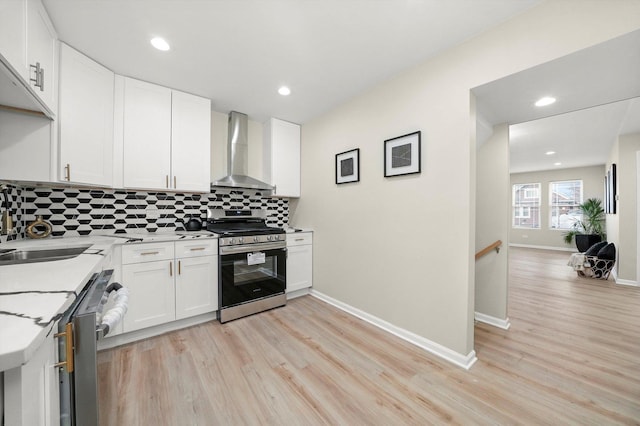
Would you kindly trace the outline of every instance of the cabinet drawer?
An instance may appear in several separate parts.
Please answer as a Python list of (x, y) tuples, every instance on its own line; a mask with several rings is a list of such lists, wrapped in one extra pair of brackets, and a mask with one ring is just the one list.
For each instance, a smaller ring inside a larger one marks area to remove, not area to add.
[(218, 255), (218, 240), (214, 239), (196, 239), (192, 240), (188, 240), (175, 242), (175, 254), (176, 258), (181, 258), (214, 255)]
[(174, 243), (146, 243), (127, 245), (122, 246), (122, 263), (127, 264), (148, 262), (162, 260), (173, 260), (174, 256)]
[(308, 245), (312, 245), (312, 232), (299, 232), (295, 233), (288, 233), (286, 239), (287, 237), (287, 246)]

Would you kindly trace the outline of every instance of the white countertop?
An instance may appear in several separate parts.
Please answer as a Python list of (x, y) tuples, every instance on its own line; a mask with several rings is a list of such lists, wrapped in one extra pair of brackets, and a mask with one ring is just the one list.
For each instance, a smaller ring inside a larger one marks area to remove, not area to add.
[(0, 248), (5, 249), (36, 249), (74, 247), (85, 245), (92, 245), (83, 254), (71, 259), (47, 262), (6, 265), (0, 266), (0, 371), (17, 367), (27, 362), (40, 346), (50, 332), (58, 315), (64, 312), (73, 302), (93, 273), (101, 270), (105, 260), (115, 245), (137, 242), (179, 241), (183, 239), (200, 238), (217, 238), (213, 233), (189, 231), (160, 233), (135, 233), (106, 236), (91, 236), (67, 238), (53, 238), (42, 240), (22, 240), (3, 243)]
[(132, 230), (126, 233), (113, 234), (113, 236), (122, 239), (124, 243), (131, 242), (152, 242), (175, 241), (185, 239), (208, 238), (218, 238), (216, 234), (204, 230), (200, 231), (163, 231), (153, 232)]
[(289, 227), (285, 229), (286, 234), (287, 233), (306, 232), (312, 232), (314, 231), (310, 228), (298, 227)]

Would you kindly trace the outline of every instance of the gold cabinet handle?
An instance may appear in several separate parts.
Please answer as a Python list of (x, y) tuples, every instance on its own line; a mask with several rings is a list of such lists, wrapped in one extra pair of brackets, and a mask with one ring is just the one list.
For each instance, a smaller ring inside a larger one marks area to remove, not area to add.
[(182, 274), (181, 273), (181, 261), (178, 261), (178, 275)]
[(172, 262), (169, 263), (170, 269), (169, 267), (170, 276), (173, 276), (173, 267)]
[(166, 187), (168, 190), (169, 186), (169, 175), (166, 175)]
[(155, 251), (151, 252), (142, 252), (139, 254), (143, 256), (150, 255), (155, 255), (159, 254), (159, 251)]
[(66, 361), (59, 362), (53, 365), (56, 367), (66, 367), (68, 373), (74, 372), (74, 365), (73, 328), (72, 323), (67, 323), (65, 326), (65, 331), (58, 333), (54, 334), (55, 338), (64, 337), (65, 339), (65, 355)]
[(67, 163), (64, 169), (65, 169), (65, 179), (66, 181), (70, 181), (70, 164)]
[(174, 189), (177, 189), (177, 178), (175, 175), (173, 179), (174, 181)]
[(200, 251), (205, 250), (205, 247), (199, 247), (195, 248), (191, 248), (190, 251)]

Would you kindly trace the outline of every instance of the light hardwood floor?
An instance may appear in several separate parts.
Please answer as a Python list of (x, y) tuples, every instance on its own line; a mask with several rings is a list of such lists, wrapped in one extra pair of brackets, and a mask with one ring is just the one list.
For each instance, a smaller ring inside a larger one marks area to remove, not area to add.
[(99, 353), (100, 425), (301, 425), (334, 424), (340, 425), (457, 424), (640, 424), (640, 288), (620, 286), (612, 282), (578, 278), (566, 264), (568, 253), (514, 248), (510, 249), (510, 282), (509, 311), (512, 327), (507, 331), (478, 323), (475, 328), (475, 347), (479, 361), (467, 372), (310, 296), (290, 301), (286, 307), (223, 324), (212, 322)]

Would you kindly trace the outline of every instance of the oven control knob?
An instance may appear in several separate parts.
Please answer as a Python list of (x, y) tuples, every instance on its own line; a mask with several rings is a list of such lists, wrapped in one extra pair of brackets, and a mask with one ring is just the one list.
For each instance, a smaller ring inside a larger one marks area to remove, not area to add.
[(258, 242), (259, 241), (259, 237), (256, 236), (253, 238), (254, 242)]
[(232, 244), (232, 245), (236, 243), (235, 240), (236, 239), (230, 239), (230, 244)]
[(242, 237), (238, 239), (238, 243), (241, 244), (244, 242), (244, 237), (243, 239)]
[(274, 236), (269, 235), (268, 237), (267, 235), (267, 240), (270, 241), (272, 241), (273, 237)]

